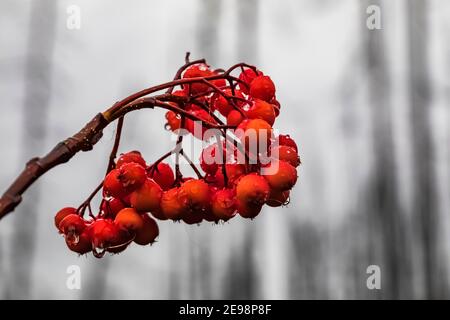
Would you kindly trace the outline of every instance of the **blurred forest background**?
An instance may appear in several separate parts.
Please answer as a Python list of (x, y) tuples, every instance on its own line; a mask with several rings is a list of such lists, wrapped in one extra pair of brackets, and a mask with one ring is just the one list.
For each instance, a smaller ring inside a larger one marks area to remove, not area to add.
[[(125, 253), (100, 260), (71, 253), (53, 227), (53, 216), (60, 207), (80, 204), (103, 176), (114, 135), (113, 125), (105, 131), (105, 136), (92, 152), (77, 155), (70, 163), (52, 170), (33, 186), (18, 209), (0, 222), (0, 299), (89, 299), (93, 298), (158, 299), (260, 298), (281, 299), (343, 299), (450, 298), (450, 37), (450, 2), (445, 0), (259, 0), (154, 0), (150, 1), (62, 0), (1, 0), (0, 9), (0, 192), (4, 191), (29, 158), (44, 154), (58, 142), (79, 130), (92, 116), (134, 91), (171, 79), (188, 50), (194, 58), (205, 57), (212, 66), (225, 68), (241, 60), (257, 65), (274, 79), (283, 108), (276, 127), (298, 140), (302, 161), (299, 180), (287, 208), (266, 208), (254, 222), (237, 218), (224, 225), (191, 226), (162, 222), (159, 242), (151, 247), (132, 246)], [(170, 133), (163, 131), (164, 113), (160, 111), (142, 111), (127, 116), (121, 152), (139, 148), (149, 162), (156, 159), (172, 145)], [(67, 267), (75, 264), (81, 267), (82, 290), (70, 290), (66, 287)], [(381, 290), (368, 290), (366, 269), (370, 264), (381, 267)], [(368, 5), (381, 6), (381, 30), (369, 30), (366, 25)], [(81, 8), (81, 28), (72, 30), (66, 26), (70, 4)]]

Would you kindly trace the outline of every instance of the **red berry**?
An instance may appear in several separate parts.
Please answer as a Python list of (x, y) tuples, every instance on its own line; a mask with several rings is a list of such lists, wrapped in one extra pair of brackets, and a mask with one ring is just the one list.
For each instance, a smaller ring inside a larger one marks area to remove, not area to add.
[(281, 145), (288, 146), (294, 148), (297, 153), (298, 153), (298, 148), (296, 142), (288, 135), (279, 135), (277, 139), (278, 140), (278, 144)]
[(205, 122), (213, 125), (217, 123), (216, 122), (212, 116), (206, 111), (202, 109), (197, 109), (199, 110), (195, 110), (187, 111), (190, 113), (200, 119), (201, 120), (194, 120), (187, 118), (186, 119), (186, 129), (193, 135), (197, 138), (199, 139), (203, 139), (203, 137), (204, 133), (210, 128), (207, 126), (203, 125), (203, 122)]
[(131, 205), (131, 194), (128, 193), (127, 195), (121, 198), (121, 200), (125, 206), (126, 207), (130, 207)]
[(122, 154), (121, 155), (117, 161), (116, 167), (119, 168), (124, 164), (127, 163), (135, 163), (139, 164), (144, 167), (146, 166), (145, 160), (143, 158), (140, 152), (138, 151), (130, 151), (130, 152)]
[(101, 209), (104, 213), (106, 217), (113, 218), (114, 219), (118, 212), (125, 208), (124, 202), (120, 199), (115, 198), (111, 198), (107, 200), (103, 200), (102, 204)]
[(217, 172), (218, 168), (218, 163), (222, 163), (224, 161), (221, 159), (217, 159), (215, 158), (220, 156), (220, 154), (217, 144), (213, 144), (202, 150), (202, 151), (200, 159), (200, 165), (203, 171), (209, 175), (213, 175)]
[(294, 186), (297, 180), (297, 171), (292, 165), (285, 161), (279, 160), (281, 161), (272, 161), (268, 166), (264, 168), (262, 173), (269, 184), (271, 188), (275, 189), (280, 191), (289, 190)]
[(183, 90), (179, 90), (181, 89), (173, 91), (172, 95), (180, 97), (186, 97), (187, 95), (185, 91)]
[(255, 173), (254, 173), (241, 177), (237, 184), (236, 189), (236, 199), (240, 202), (241, 206), (250, 206), (248, 207), (257, 206), (255, 207), (261, 206), (267, 201), (270, 191), (269, 185), (265, 179), (261, 176)]
[[(224, 89), (222, 88), (226, 87), (227, 84), (225, 79), (222, 78), (220, 79), (211, 80), (212, 84), (213, 84), (219, 88), (220, 88)], [(218, 72), (212, 71), (212, 74), (210, 75), (220, 75), (220, 73)]]
[(134, 242), (140, 245), (145, 245), (152, 244), (158, 236), (159, 234), (159, 229), (157, 224), (155, 220), (151, 218), (147, 213), (141, 215), (143, 223), (143, 226), (139, 229), (137, 231), (134, 240)]
[(229, 182), (229, 184), (234, 184), (241, 176), (245, 174), (246, 170), (245, 169), (245, 165), (236, 163), (232, 163), (234, 164), (227, 164), (225, 165), (227, 177)]
[(119, 174), (117, 177), (122, 184), (125, 189), (129, 192), (131, 192), (135, 190), (143, 185), (147, 178), (146, 171), (144, 167), (136, 163), (126, 163), (121, 166), (119, 170)]
[(261, 71), (257, 70), (256, 71), (251, 68), (247, 68), (243, 70), (239, 76), (239, 79), (243, 81), (246, 84), (239, 83), (239, 87), (242, 92), (246, 94), (248, 94), (249, 93), (250, 85), (255, 78), (264, 74)]
[(79, 215), (77, 213), (74, 213), (67, 215), (64, 219), (63, 218), (59, 224), (59, 231), (66, 235), (73, 234), (79, 235), (83, 232), (87, 225), (85, 220)]
[(291, 164), (292, 166), (297, 167), (301, 164), (300, 159), (296, 150), (292, 147), (287, 146), (283, 145), (279, 145), (271, 149), (271, 152), (273, 156), (277, 155), (277, 159), (285, 161)]
[(153, 210), (151, 213), (151, 215), (155, 218), (159, 220), (165, 220), (169, 219), (163, 214), (161, 207), (156, 210)]
[(232, 126), (239, 126), (244, 119), (244, 117), (240, 112), (236, 110), (233, 110), (229, 112), (227, 116), (227, 125)]
[(207, 210), (204, 215), (203, 217), (205, 221), (212, 222), (216, 223), (216, 224), (220, 222), (221, 219), (217, 217), (213, 214), (212, 210)]
[(189, 209), (196, 211), (203, 211), (207, 209), (210, 201), (210, 189), (207, 183), (202, 180), (193, 179), (183, 183), (179, 188), (178, 197), (179, 201), (185, 206)]
[(263, 150), (265, 146), (267, 146), (272, 136), (272, 127), (265, 121), (261, 119), (250, 119), (242, 122), (239, 126), (236, 131), (236, 135), (240, 138), (244, 145), (246, 149), (251, 151), (251, 153), (256, 154), (260, 153), (262, 148)]
[(103, 187), (104, 192), (105, 196), (120, 198), (124, 197), (127, 193), (127, 191), (122, 184), (119, 179), (120, 171), (119, 169), (112, 169), (107, 175), (104, 180)]
[[(107, 247), (106, 246), (106, 251), (116, 254), (121, 252), (125, 250), (129, 245), (132, 241), (134, 236), (134, 232), (130, 232), (126, 229), (122, 229), (113, 223), (113, 228), (112, 230), (114, 237), (112, 237), (111, 241)], [(96, 250), (93, 250), (94, 256), (98, 257), (101, 257), (102, 253), (100, 253), (100, 256), (98, 255)]]
[[(197, 64), (191, 66), (187, 68), (182, 77), (184, 79), (201, 77), (205, 77), (212, 76), (213, 72), (210, 70), (206, 64)], [(207, 84), (200, 82), (194, 82), (196, 83), (183, 84), (183, 89), (191, 95), (195, 95), (200, 94), (206, 92), (210, 88)]]
[(263, 205), (249, 204), (244, 201), (239, 201), (238, 199), (237, 204), (237, 209), (239, 214), (244, 218), (252, 219), (256, 217), (261, 211)]
[(153, 179), (148, 178), (141, 187), (133, 192), (130, 197), (130, 202), (132, 207), (141, 212), (147, 212), (157, 210), (159, 209), (161, 197), (163, 192), (162, 189)]
[[(228, 102), (228, 101), (223, 95), (216, 92), (211, 98), (211, 106), (213, 110), (218, 110), (222, 115), (226, 117), (234, 108), (232, 104)], [(233, 93), (231, 89), (226, 89), (222, 92), (228, 96), (233, 96)], [(236, 107), (241, 107), (243, 103), (239, 100), (235, 99), (233, 99), (233, 101)], [(244, 98), (243, 94), (238, 90), (235, 90), (234, 95), (234, 96), (242, 98)]]
[(161, 200), (161, 208), (163, 215), (169, 219), (175, 220), (179, 220), (182, 216), (185, 208), (182, 203), (178, 200), (178, 192), (179, 188), (176, 187), (168, 190), (163, 193)]
[(277, 117), (278, 117), (280, 113), (281, 105), (278, 100), (275, 99), (275, 98), (270, 101), (270, 102), (272, 105), (274, 109), (275, 115)]
[(118, 213), (114, 220), (114, 223), (120, 228), (128, 231), (132, 231), (134, 232), (143, 227), (143, 222), (141, 216), (135, 209), (131, 208), (125, 208)]
[(161, 162), (155, 167), (157, 168), (152, 168), (152, 169), (149, 176), (157, 183), (161, 186), (162, 189), (166, 191), (172, 187), (175, 181), (174, 173), (170, 166), (166, 163)]
[(184, 222), (190, 225), (202, 223), (203, 219), (205, 216), (204, 212), (197, 212), (190, 210), (186, 210), (182, 216), (183, 223)]
[[(245, 165), (236, 163), (232, 163), (230, 164), (226, 164), (225, 167), (226, 172), (228, 180), (228, 186), (232, 186), (240, 177), (246, 173)], [(224, 186), (224, 178), (223, 174), (222, 167), (220, 166), (212, 182), (213, 185), (219, 188), (223, 188)]]
[(72, 207), (66, 207), (57, 212), (57, 213), (54, 218), (54, 222), (57, 229), (60, 230), (59, 226), (61, 221), (67, 216), (71, 214), (77, 214), (77, 209)]
[(66, 238), (66, 244), (68, 248), (72, 251), (76, 252), (81, 255), (90, 252), (92, 249), (92, 245), (91, 240), (90, 233), (86, 228), (78, 237), (72, 238)]
[(269, 198), (266, 203), (269, 206), (274, 207), (278, 207), (284, 205), (288, 202), (290, 192), (289, 191), (285, 191), (271, 190), (269, 197)]
[(171, 130), (171, 131), (175, 131), (181, 128), (181, 116), (178, 114), (172, 111), (168, 111), (165, 116), (167, 121), (167, 128)]
[(222, 219), (226, 221), (233, 217), (236, 212), (236, 205), (235, 194), (232, 190), (228, 189), (218, 190), (213, 196), (212, 199), (212, 212), (217, 218)]
[(116, 247), (121, 246), (128, 241), (124, 235), (124, 233), (113, 221), (104, 219), (97, 219), (92, 223), (91, 228), (91, 233), (92, 243), (94, 248), (105, 249), (112, 247)]
[(123, 230), (122, 229), (119, 233), (117, 240), (116, 239), (117, 244), (112, 244), (105, 250), (108, 252), (116, 254), (124, 251), (129, 245), (132, 241), (132, 235), (127, 232)]
[(264, 101), (259, 99), (255, 99), (252, 106), (250, 108), (247, 112), (247, 114), (248, 118), (253, 119), (260, 119), (265, 120), (268, 124), (272, 126), (274, 124), (275, 120), (275, 113), (274, 109), (272, 105)]
[(251, 81), (249, 94), (254, 98), (260, 99), (268, 102), (272, 100), (274, 98), (275, 94), (275, 86), (272, 80), (267, 76), (257, 76), (252, 82)]

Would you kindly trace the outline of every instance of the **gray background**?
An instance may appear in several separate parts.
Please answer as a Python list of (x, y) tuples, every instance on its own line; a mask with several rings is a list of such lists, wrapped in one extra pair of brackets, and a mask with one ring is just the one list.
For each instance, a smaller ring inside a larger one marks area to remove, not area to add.
[[(56, 299), (123, 298), (151, 299), (174, 298), (333, 298), (338, 299), (449, 298), (450, 228), (449, 214), (450, 200), (450, 77), (450, 2), (443, 0), (380, 1), (280, 0), (106, 1), (1, 0), (0, 5), (0, 187), (3, 191), (31, 157), (44, 154), (57, 142), (79, 130), (84, 123), (122, 97), (143, 88), (170, 80), (183, 61), (185, 51), (191, 51), (193, 58), (205, 57), (214, 67), (227, 67), (241, 60), (257, 65), (275, 80), (283, 110), (275, 125), (298, 140), (303, 165), (288, 208), (266, 208), (254, 222), (237, 218), (222, 227), (205, 224), (199, 227), (162, 222), (159, 242), (151, 247), (133, 246), (120, 255), (98, 260), (91, 256), (81, 258), (68, 250), (52, 224), (55, 211), (66, 205), (78, 205), (102, 179), (115, 130), (109, 127), (94, 151), (77, 155), (70, 163), (50, 171), (28, 191), (20, 208), (0, 222), (0, 297)], [(163, 130), (164, 112), (145, 110), (126, 117), (122, 150), (139, 149), (152, 162), (171, 147), (171, 135)], [(366, 267), (373, 264), (381, 267), (382, 290), (366, 289)], [(371, 4), (381, 5), (382, 30), (368, 30), (366, 7)], [(67, 267), (74, 264), (81, 266), (82, 290), (66, 289)], [(67, 7), (74, 4), (81, 8), (81, 30), (66, 29)]]

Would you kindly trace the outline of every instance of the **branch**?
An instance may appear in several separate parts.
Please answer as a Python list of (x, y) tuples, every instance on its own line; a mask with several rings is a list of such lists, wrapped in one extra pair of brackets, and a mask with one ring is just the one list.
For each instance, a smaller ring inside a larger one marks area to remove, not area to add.
[(41, 176), (54, 167), (67, 162), (77, 153), (81, 151), (88, 151), (92, 150), (94, 145), (101, 139), (103, 130), (109, 123), (102, 114), (98, 114), (82, 129), (77, 133), (71, 137), (57, 144), (48, 154), (41, 158), (33, 158), (27, 163), (25, 168), (22, 172), (6, 191), (0, 199), (0, 219), (13, 210), (21, 203), (23, 193)]
[[(175, 86), (197, 83), (208, 83), (212, 90), (221, 91), (209, 81), (223, 79), (231, 82), (243, 83), (241, 80), (231, 75), (232, 71), (240, 67), (256, 68), (242, 63), (233, 66), (221, 74), (204, 77), (181, 79), (182, 72), (191, 65), (198, 63), (206, 63), (203, 59), (190, 62), (187, 54), (186, 63), (178, 71), (172, 81), (148, 88), (135, 93), (119, 101), (102, 113), (98, 114), (77, 133), (71, 137), (59, 143), (46, 155), (40, 158), (33, 158), (27, 163), (25, 168), (0, 198), (0, 219), (12, 211), (21, 203), (24, 192), (41, 176), (56, 166), (67, 162), (76, 154), (81, 151), (90, 151), (103, 135), (103, 130), (111, 123), (119, 118), (116, 140), (109, 160), (108, 171), (110, 169), (115, 157), (120, 139), (123, 118), (127, 113), (144, 108), (150, 108), (159, 107), (176, 112), (181, 115), (183, 119), (188, 119), (196, 121), (201, 121), (204, 126), (209, 128), (226, 129), (236, 127), (210, 123), (165, 101), (184, 101), (188, 102), (189, 97), (178, 97), (171, 94)], [(142, 97), (167, 89), (166, 93), (150, 97)], [(233, 103), (232, 97), (226, 95), (225, 98)]]

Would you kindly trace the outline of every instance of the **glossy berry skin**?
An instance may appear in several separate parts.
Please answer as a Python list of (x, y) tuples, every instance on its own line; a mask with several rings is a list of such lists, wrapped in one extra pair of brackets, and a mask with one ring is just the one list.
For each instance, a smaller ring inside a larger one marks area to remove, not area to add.
[(240, 216), (244, 218), (251, 219), (255, 218), (261, 211), (262, 209), (262, 205), (253, 204), (249, 204), (245, 201), (243, 201), (237, 200), (237, 210)]
[[(228, 184), (227, 187), (232, 187), (240, 177), (246, 173), (245, 165), (237, 163), (231, 163), (225, 165), (225, 168), (228, 180)], [(212, 185), (216, 187), (221, 188), (225, 187), (224, 182), (224, 178), (222, 168), (222, 166), (219, 166), (219, 168), (211, 182)]]
[(172, 169), (169, 164), (161, 162), (156, 166), (156, 169), (151, 170), (148, 177), (152, 178), (155, 182), (159, 184), (161, 188), (165, 191), (170, 189), (173, 185), (175, 181), (175, 178), (174, 173)]
[(120, 167), (119, 172), (118, 178), (121, 183), (128, 193), (132, 191), (137, 189), (143, 185), (147, 178), (145, 167), (142, 166), (136, 163), (125, 163)]
[(118, 212), (125, 208), (124, 202), (122, 200), (115, 198), (111, 198), (107, 200), (102, 201), (101, 210), (105, 215), (106, 217), (114, 219)]
[(157, 224), (155, 220), (145, 213), (141, 215), (141, 216), (143, 223), (142, 227), (136, 231), (134, 242), (140, 245), (145, 245), (152, 244), (156, 239), (159, 235), (159, 229)]
[[(209, 68), (206, 64), (196, 64), (187, 68), (182, 77), (184, 79), (202, 77), (207, 77), (213, 75), (212, 71)], [(188, 94), (195, 95), (205, 92), (210, 88), (207, 84), (199, 82), (195, 83), (185, 84), (184, 83), (183, 88)]]
[(226, 221), (230, 219), (235, 216), (236, 210), (236, 206), (235, 193), (230, 189), (223, 189), (214, 193), (211, 204), (212, 210), (213, 215), (218, 218)]
[(246, 113), (249, 119), (260, 119), (264, 120), (271, 126), (274, 124), (276, 115), (274, 110), (273, 105), (270, 104), (264, 101), (259, 99), (255, 99), (255, 100), (250, 108)]
[(119, 179), (120, 171), (119, 169), (112, 169), (106, 176), (104, 180), (103, 185), (104, 195), (117, 198), (121, 198), (127, 195), (127, 191)]
[(277, 137), (277, 141), (279, 145), (281, 145), (288, 146), (294, 148), (297, 153), (298, 153), (298, 148), (296, 142), (288, 135), (281, 135), (281, 134)]
[(246, 85), (239, 83), (239, 87), (242, 92), (246, 94), (250, 94), (249, 93), (250, 86), (253, 80), (257, 77), (263, 75), (262, 71), (256, 70), (256, 71), (250, 68), (245, 68), (241, 74), (239, 75), (239, 79), (243, 81)]
[(167, 111), (165, 117), (167, 121), (167, 128), (171, 130), (171, 131), (175, 131), (181, 128), (181, 116), (178, 114), (172, 111)]
[(217, 144), (213, 144), (203, 149), (200, 158), (200, 165), (203, 171), (209, 175), (213, 175), (217, 172), (219, 165), (217, 164), (223, 162), (222, 159), (217, 159), (215, 158), (220, 156), (220, 154)]
[(90, 252), (92, 249), (91, 238), (89, 230), (85, 230), (77, 237), (75, 241), (74, 238), (66, 238), (66, 244), (69, 249), (81, 255)]
[(118, 237), (117, 244), (111, 244), (107, 249), (106, 247), (106, 251), (112, 253), (117, 254), (124, 251), (129, 245), (132, 241), (132, 236), (128, 233), (122, 230), (121, 230)]
[[(209, 128), (202, 123), (198, 120), (194, 120), (187, 118), (186, 119), (186, 130), (187, 130), (198, 139), (203, 139), (203, 136), (205, 133)], [(190, 113), (203, 121), (212, 125), (216, 125), (216, 122), (212, 116), (206, 111), (202, 109), (198, 109), (200, 110), (195, 110), (187, 111)], [(198, 127), (199, 125), (200, 130), (196, 128), (195, 124), (196, 122)]]
[(271, 190), (269, 197), (266, 203), (268, 206), (273, 207), (279, 207), (286, 204), (288, 201), (290, 192), (288, 191), (283, 191)]
[[(233, 110), (235, 110), (232, 104), (228, 102), (228, 100), (222, 95), (218, 93), (214, 93), (211, 99), (211, 106), (213, 110), (218, 110), (222, 115), (226, 117)], [(242, 107), (243, 103), (242, 101), (237, 99), (233, 99), (233, 101), (236, 107)], [(243, 94), (239, 90), (235, 90), (234, 95), (234, 96), (242, 98), (244, 98)], [(231, 89), (226, 89), (222, 92), (228, 96), (233, 96), (233, 93)]]
[(71, 233), (79, 235), (83, 232), (87, 225), (86, 221), (79, 215), (75, 213), (76, 214), (71, 214), (67, 215), (64, 219), (62, 219), (59, 225), (59, 229), (63, 234), (67, 235)]
[(277, 117), (278, 117), (280, 113), (281, 105), (278, 100), (274, 98), (270, 102), (272, 105), (274, 109), (275, 115)]
[(178, 197), (179, 201), (185, 206), (190, 209), (194, 211), (199, 211), (206, 210), (209, 204), (210, 200), (210, 189), (207, 183), (202, 180), (193, 179), (183, 183), (179, 188)]
[(204, 212), (196, 212), (192, 210), (186, 210), (182, 216), (182, 221), (187, 224), (192, 225), (196, 224), (200, 224), (203, 220), (205, 216)]
[(61, 221), (67, 216), (71, 214), (77, 214), (77, 209), (72, 207), (66, 207), (57, 212), (57, 213), (54, 218), (54, 223), (57, 229), (59, 230), (59, 226)]
[(300, 159), (296, 150), (292, 147), (281, 145), (275, 147), (271, 149), (272, 155), (280, 160), (286, 161), (287, 162), (291, 164), (292, 166), (297, 167), (301, 164)]
[(131, 208), (125, 208), (118, 213), (114, 220), (115, 225), (116, 225), (120, 228), (131, 232), (135, 232), (143, 226), (143, 222), (141, 216), (135, 209)]
[(261, 176), (255, 173), (252, 173), (241, 177), (237, 184), (236, 189), (236, 198), (240, 203), (242, 208), (247, 206), (251, 208), (253, 206), (258, 207), (263, 205), (267, 201), (270, 191), (269, 185), (265, 179)]
[(138, 211), (143, 212), (149, 212), (154, 211), (159, 209), (160, 205), (160, 201), (162, 196), (163, 190), (153, 179), (147, 178), (143, 185), (138, 189), (131, 193), (130, 198), (130, 202), (132, 207)]
[(234, 164), (226, 164), (225, 169), (226, 167), (226, 173), (228, 178), (229, 184), (230, 185), (234, 184), (241, 176), (245, 174), (246, 170), (245, 165), (237, 163), (232, 163)]
[(279, 160), (281, 161), (272, 161), (272, 163), (264, 169), (263, 175), (268, 182), (271, 188), (275, 190), (281, 191), (290, 190), (295, 184), (297, 180), (297, 171), (292, 165), (285, 161)]
[[(216, 87), (221, 88), (225, 87), (227, 85), (225, 79), (214, 79), (216, 80), (211, 80), (212, 84), (214, 84)], [(218, 73), (214, 73), (213, 71), (212, 75), (218, 75)]]
[(179, 188), (175, 187), (164, 192), (160, 204), (163, 215), (169, 219), (176, 220), (180, 220), (184, 212), (185, 208), (178, 198), (178, 194)]
[(269, 143), (272, 136), (272, 127), (265, 120), (259, 119), (250, 119), (248, 120), (244, 120), (239, 126), (236, 131), (237, 136), (241, 139), (246, 149), (246, 150), (250, 150), (253, 154), (257, 154), (258, 150), (264, 145), (268, 146)]
[(236, 110), (233, 110), (229, 112), (227, 116), (227, 125), (232, 126), (239, 126), (245, 118), (244, 117), (240, 112)]
[(146, 166), (146, 163), (141, 154), (139, 151), (131, 151), (121, 155), (117, 161), (116, 166), (118, 168), (120, 168), (123, 164), (128, 163), (136, 163), (144, 167)]
[(165, 221), (163, 220), (168, 220), (168, 218), (164, 215), (160, 205), (160, 207), (156, 210), (152, 210), (154, 211), (150, 212), (153, 217), (159, 220)]
[(126, 238), (123, 236), (123, 232), (113, 221), (104, 219), (97, 219), (92, 223), (91, 228), (91, 235), (92, 243), (95, 248), (106, 249), (112, 247), (120, 246), (127, 242)]
[(274, 98), (275, 94), (275, 86), (273, 82), (270, 77), (266, 76), (258, 76), (251, 82), (250, 87), (249, 93), (251, 97), (269, 102)]

